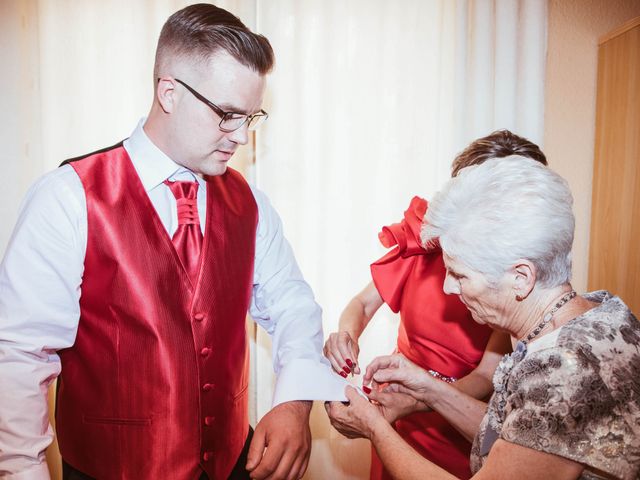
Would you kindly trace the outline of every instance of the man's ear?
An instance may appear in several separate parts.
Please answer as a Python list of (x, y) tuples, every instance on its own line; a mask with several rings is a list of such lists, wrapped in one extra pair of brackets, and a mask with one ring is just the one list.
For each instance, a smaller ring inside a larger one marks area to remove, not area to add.
[(159, 105), (165, 113), (172, 113), (175, 107), (176, 95), (175, 87), (176, 83), (174, 79), (170, 77), (158, 79), (156, 90), (156, 98)]
[(535, 285), (537, 277), (537, 270), (535, 265), (527, 259), (519, 259), (513, 265), (510, 271), (510, 275), (512, 279), (512, 286), (516, 300), (521, 301), (528, 297)]

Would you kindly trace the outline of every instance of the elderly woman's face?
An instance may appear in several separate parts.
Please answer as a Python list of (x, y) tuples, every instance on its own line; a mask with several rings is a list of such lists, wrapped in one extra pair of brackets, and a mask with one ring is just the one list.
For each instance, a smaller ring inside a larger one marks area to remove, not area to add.
[(443, 256), (446, 269), (446, 276), (443, 288), (446, 294), (458, 295), (461, 301), (466, 305), (475, 321), (481, 324), (486, 324), (497, 329), (503, 330), (506, 326), (505, 322), (509, 317), (508, 313), (510, 309), (509, 300), (512, 296), (506, 284), (492, 285), (484, 275), (470, 268), (454, 257), (450, 256), (443, 252)]

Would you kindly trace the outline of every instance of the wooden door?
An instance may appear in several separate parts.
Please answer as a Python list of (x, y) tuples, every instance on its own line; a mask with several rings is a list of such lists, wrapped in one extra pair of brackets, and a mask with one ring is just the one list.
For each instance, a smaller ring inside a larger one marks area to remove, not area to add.
[(596, 128), (588, 286), (589, 290), (606, 289), (621, 297), (636, 315), (640, 315), (640, 17), (632, 20), (601, 39), (599, 47)]

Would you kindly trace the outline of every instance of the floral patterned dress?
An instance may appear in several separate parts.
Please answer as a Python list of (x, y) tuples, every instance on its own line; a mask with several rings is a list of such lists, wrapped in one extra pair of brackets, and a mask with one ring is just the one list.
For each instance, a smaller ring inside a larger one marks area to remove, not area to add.
[(583, 295), (587, 299), (601, 304), (527, 346), (519, 341), (514, 352), (502, 360), (494, 376), (494, 393), (473, 445), (471, 456), (471, 469), (475, 472), (481, 468), (493, 444), (498, 438), (529, 448), (558, 455), (586, 465), (580, 479), (600, 479), (597, 470), (627, 480), (640, 479), (640, 324), (621, 299), (605, 291), (598, 291)]

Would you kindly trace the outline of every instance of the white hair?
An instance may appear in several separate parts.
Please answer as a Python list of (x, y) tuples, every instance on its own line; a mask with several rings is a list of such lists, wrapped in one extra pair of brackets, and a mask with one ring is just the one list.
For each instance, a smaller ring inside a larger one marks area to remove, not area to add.
[(575, 220), (572, 210), (573, 199), (566, 181), (556, 173), (539, 163), (527, 158), (515, 155), (510, 157), (489, 159), (484, 164), (464, 168), (457, 177), (451, 179), (429, 204), (421, 234), (423, 244), (438, 242), (446, 254), (459, 260), (472, 269), (486, 275), (489, 281), (495, 284), (518, 259), (527, 259), (537, 267), (537, 285), (543, 288), (551, 288), (569, 282), (571, 277), (571, 250), (573, 241)]

